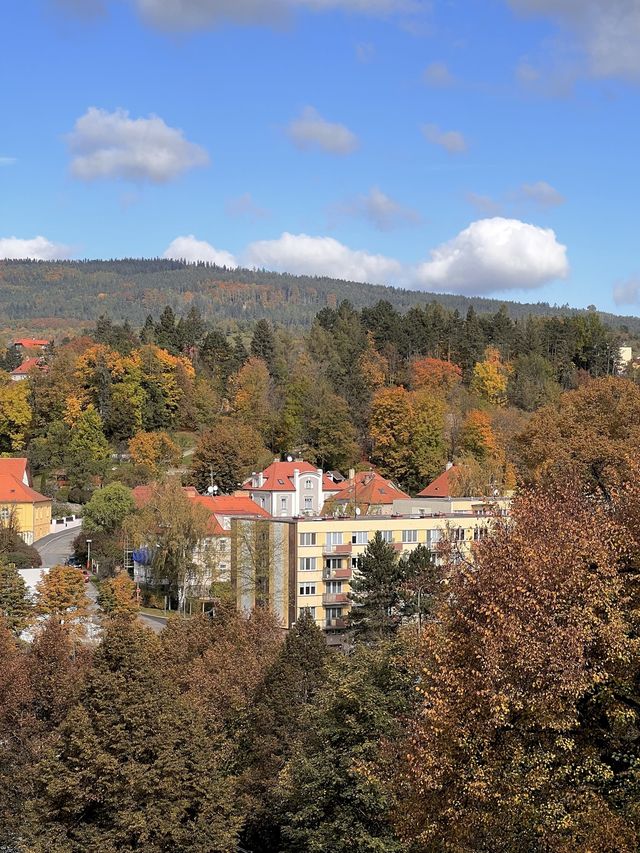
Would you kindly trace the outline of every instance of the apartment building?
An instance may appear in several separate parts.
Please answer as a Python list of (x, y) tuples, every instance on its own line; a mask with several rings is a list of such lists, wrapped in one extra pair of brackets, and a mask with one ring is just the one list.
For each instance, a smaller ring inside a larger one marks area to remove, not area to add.
[(485, 515), (468, 512), (434, 515), (402, 515), (275, 519), (263, 520), (235, 518), (231, 520), (231, 578), (239, 610), (249, 611), (258, 606), (269, 606), (284, 627), (291, 627), (303, 610), (307, 610), (330, 637), (344, 630), (351, 603), (348, 596), (350, 585), (359, 557), (378, 530), (399, 555), (423, 544), (435, 552), (440, 541), (447, 536), (456, 542), (463, 553), (471, 554), (473, 543), (487, 535), (490, 521)]

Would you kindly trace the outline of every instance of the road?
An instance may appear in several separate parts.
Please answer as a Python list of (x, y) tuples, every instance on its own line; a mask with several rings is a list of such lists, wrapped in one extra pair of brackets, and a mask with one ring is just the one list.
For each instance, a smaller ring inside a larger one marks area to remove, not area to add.
[[(50, 567), (61, 564), (73, 553), (73, 541), (80, 532), (82, 528), (76, 527), (53, 533), (35, 542), (34, 546), (41, 556), (43, 566)], [(160, 633), (166, 625), (166, 619), (141, 613), (138, 618), (144, 624), (156, 633)], [(86, 584), (88, 597), (92, 600), (93, 604), (91, 609), (97, 612), (97, 590), (93, 583)]]

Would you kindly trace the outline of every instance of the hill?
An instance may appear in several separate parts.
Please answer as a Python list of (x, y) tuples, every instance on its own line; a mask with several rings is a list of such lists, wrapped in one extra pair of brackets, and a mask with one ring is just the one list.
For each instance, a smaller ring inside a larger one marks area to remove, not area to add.
[[(157, 316), (165, 305), (170, 305), (177, 314), (183, 314), (192, 306), (198, 307), (204, 318), (232, 327), (242, 327), (264, 317), (283, 326), (302, 328), (309, 326), (318, 311), (347, 299), (358, 309), (374, 305), (380, 300), (386, 300), (402, 313), (413, 306), (435, 301), (450, 310), (457, 310), (463, 315), (472, 304), (478, 313), (494, 313), (504, 304), (511, 319), (534, 315), (577, 315), (585, 311), (546, 303), (519, 303), (503, 300), (414, 291), (322, 277), (301, 276), (243, 269), (226, 269), (207, 264), (188, 265), (182, 262), (158, 259), (123, 259), (55, 262), (0, 260), (0, 324), (9, 329), (34, 327), (63, 330), (78, 328), (104, 314), (115, 320), (127, 320), (134, 325), (141, 325), (149, 314)], [(635, 335), (640, 335), (640, 318), (598, 312), (608, 326)]]

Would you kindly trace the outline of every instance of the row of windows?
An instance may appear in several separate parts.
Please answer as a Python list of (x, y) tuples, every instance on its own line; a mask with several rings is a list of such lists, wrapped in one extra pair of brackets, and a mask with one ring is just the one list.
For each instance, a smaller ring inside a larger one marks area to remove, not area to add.
[[(418, 542), (418, 529), (407, 529), (401, 531), (401, 543), (406, 544), (414, 544)], [(359, 531), (351, 534), (351, 544), (360, 545), (366, 545), (369, 541), (369, 531)], [(427, 530), (427, 544), (432, 547), (442, 539), (443, 530), (439, 528)], [(342, 532), (328, 532), (326, 536), (326, 546), (344, 545)], [(300, 546), (315, 546), (317, 542), (317, 533), (300, 533)], [(453, 528), (452, 537), (455, 542), (464, 541), (466, 537), (464, 528)], [(488, 532), (488, 528), (474, 528), (473, 539), (478, 540), (485, 537)], [(384, 530), (379, 532), (383, 540), (389, 543), (393, 542), (393, 530)]]

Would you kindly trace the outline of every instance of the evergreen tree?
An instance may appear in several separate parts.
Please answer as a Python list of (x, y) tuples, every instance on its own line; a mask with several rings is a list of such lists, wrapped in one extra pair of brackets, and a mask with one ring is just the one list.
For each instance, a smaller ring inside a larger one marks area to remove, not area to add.
[(109, 628), (97, 653), (80, 700), (57, 728), (55, 741), (33, 768), (32, 793), (23, 811), (22, 839), (30, 851), (39, 852), (82, 850), (109, 853), (144, 849), (150, 853), (184, 850), (206, 853), (225, 853), (237, 850), (238, 821), (231, 780), (226, 773), (228, 749), (222, 734), (206, 726), (200, 715), (177, 695), (171, 684), (159, 677), (155, 661), (159, 651), (157, 639), (128, 620), (119, 620)]
[(146, 318), (145, 322), (140, 334), (140, 339), (142, 344), (152, 344), (156, 342), (155, 325), (152, 315), (148, 314)]
[(26, 585), (15, 565), (0, 558), (0, 618), (14, 635), (19, 635), (27, 625), (31, 607), (28, 597)]
[(270, 373), (273, 373), (275, 350), (275, 344), (273, 332), (271, 326), (267, 320), (261, 319), (256, 324), (250, 346), (251, 355), (261, 359), (267, 364)]
[(413, 618), (417, 617), (418, 629), (422, 626), (423, 621), (433, 610), (439, 591), (439, 582), (441, 578), (441, 572), (437, 566), (435, 556), (430, 549), (420, 543), (416, 548), (401, 557), (399, 567), (404, 580), (402, 613), (404, 617)]
[(387, 774), (384, 741), (392, 742), (401, 735), (401, 719), (409, 711), (415, 688), (401, 661), (400, 649), (383, 642), (374, 648), (358, 646), (350, 657), (336, 656), (331, 663), (327, 682), (303, 712), (298, 726), (300, 733), (296, 749), (279, 778), (279, 802), (277, 806), (281, 828), (280, 853), (402, 853), (409, 850), (395, 833), (391, 823), (394, 803), (383, 780)]
[(291, 754), (294, 743), (300, 732), (299, 725), (300, 716), (324, 684), (329, 654), (325, 637), (306, 610), (301, 615), (287, 636), (278, 657), (266, 673), (263, 681), (256, 692), (253, 707), (248, 717), (245, 736), (245, 771), (243, 777), (243, 789), (253, 802), (248, 811), (249, 816), (242, 838), (242, 845), (257, 853), (269, 853), (280, 848), (279, 830), (274, 793), (278, 775)]
[(380, 531), (377, 531), (358, 560), (358, 567), (352, 582), (350, 597), (353, 603), (349, 618), (355, 637), (367, 640), (380, 640), (394, 634), (400, 625), (401, 613), (403, 571), (392, 545), (384, 540)]

